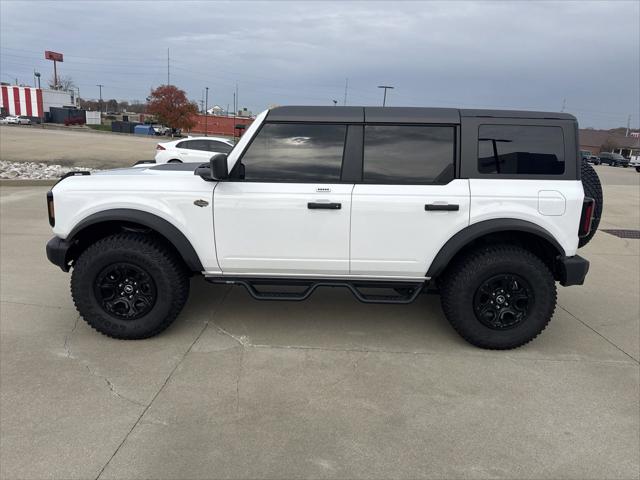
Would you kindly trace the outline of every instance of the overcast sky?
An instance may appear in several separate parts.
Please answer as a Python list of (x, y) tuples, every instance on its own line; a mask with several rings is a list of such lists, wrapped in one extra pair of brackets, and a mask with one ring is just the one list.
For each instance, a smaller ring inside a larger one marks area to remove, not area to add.
[(332, 105), (333, 98), (343, 104), (346, 77), (348, 81), (347, 105), (380, 105), (383, 96), (377, 85), (393, 85), (386, 102), (391, 106), (434, 106), (531, 109), (560, 111), (565, 101), (565, 110), (576, 115), (583, 127), (609, 128), (626, 125), (628, 115), (632, 115), (632, 127), (638, 127), (640, 104), (640, 1), (515, 2), (252, 2), (54, 1), (12, 2), (0, 0), (0, 66), (2, 82), (33, 84), (33, 68), (40, 70), (45, 79), (52, 76), (52, 64), (42, 58), (45, 49), (65, 54), (58, 71), (73, 78), (84, 98), (98, 98), (97, 83), (103, 83), (103, 99), (144, 99), (151, 88), (167, 82), (167, 47), (170, 51), (171, 83), (187, 91), (190, 98), (200, 101), (204, 87), (209, 86), (209, 104), (231, 105), (237, 81), (240, 105), (256, 112), (274, 104)]

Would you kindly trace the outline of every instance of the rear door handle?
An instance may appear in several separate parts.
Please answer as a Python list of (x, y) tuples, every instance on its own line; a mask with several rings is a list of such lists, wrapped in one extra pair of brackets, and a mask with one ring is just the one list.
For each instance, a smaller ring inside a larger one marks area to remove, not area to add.
[(341, 203), (318, 202), (310, 202), (306, 205), (308, 209), (321, 209), (340, 210), (341, 208)]
[(459, 205), (457, 204), (426, 204), (425, 207), (425, 211), (458, 211), (459, 209)]

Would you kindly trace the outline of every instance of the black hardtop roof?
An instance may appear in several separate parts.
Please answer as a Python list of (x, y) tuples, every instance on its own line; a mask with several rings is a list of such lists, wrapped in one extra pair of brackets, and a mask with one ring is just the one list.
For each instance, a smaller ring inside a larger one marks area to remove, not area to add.
[(492, 110), (414, 107), (367, 107), (345, 106), (283, 106), (270, 109), (266, 121), (287, 122), (359, 123), (426, 123), (459, 124), (462, 117), (514, 118), (575, 120), (575, 116), (565, 113), (507, 110)]

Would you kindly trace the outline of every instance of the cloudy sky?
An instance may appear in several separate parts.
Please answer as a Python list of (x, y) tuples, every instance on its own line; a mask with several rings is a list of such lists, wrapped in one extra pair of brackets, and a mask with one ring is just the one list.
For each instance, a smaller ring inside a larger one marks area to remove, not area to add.
[(524, 2), (416, 2), (274, 2), (50, 1), (16, 2), (0, 0), (0, 73), (2, 82), (33, 84), (33, 68), (40, 70), (45, 78), (52, 76), (52, 64), (42, 58), (45, 49), (64, 53), (60, 72), (73, 78), (84, 98), (98, 98), (97, 83), (102, 83), (104, 99), (144, 99), (151, 88), (167, 82), (167, 48), (170, 52), (170, 82), (184, 89), (193, 100), (200, 101), (204, 87), (209, 87), (209, 104), (232, 105), (234, 88), (238, 84), (240, 106), (257, 111), (274, 104), (332, 105), (332, 100), (344, 103), (345, 81), (348, 77), (347, 105), (378, 105), (383, 97), (377, 85), (394, 85), (387, 102), (390, 106), (434, 106), (562, 110), (574, 113), (584, 127), (608, 128), (625, 125), (630, 114), (632, 127), (639, 127), (640, 93), (640, 1)]

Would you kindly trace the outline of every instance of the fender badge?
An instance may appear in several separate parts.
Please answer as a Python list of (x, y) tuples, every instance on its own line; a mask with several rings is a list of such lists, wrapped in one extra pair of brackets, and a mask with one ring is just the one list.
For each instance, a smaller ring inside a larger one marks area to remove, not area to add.
[(209, 205), (209, 201), (208, 203), (207, 201), (202, 199), (198, 199), (193, 202), (194, 204), (195, 205), (199, 207), (205, 207)]

